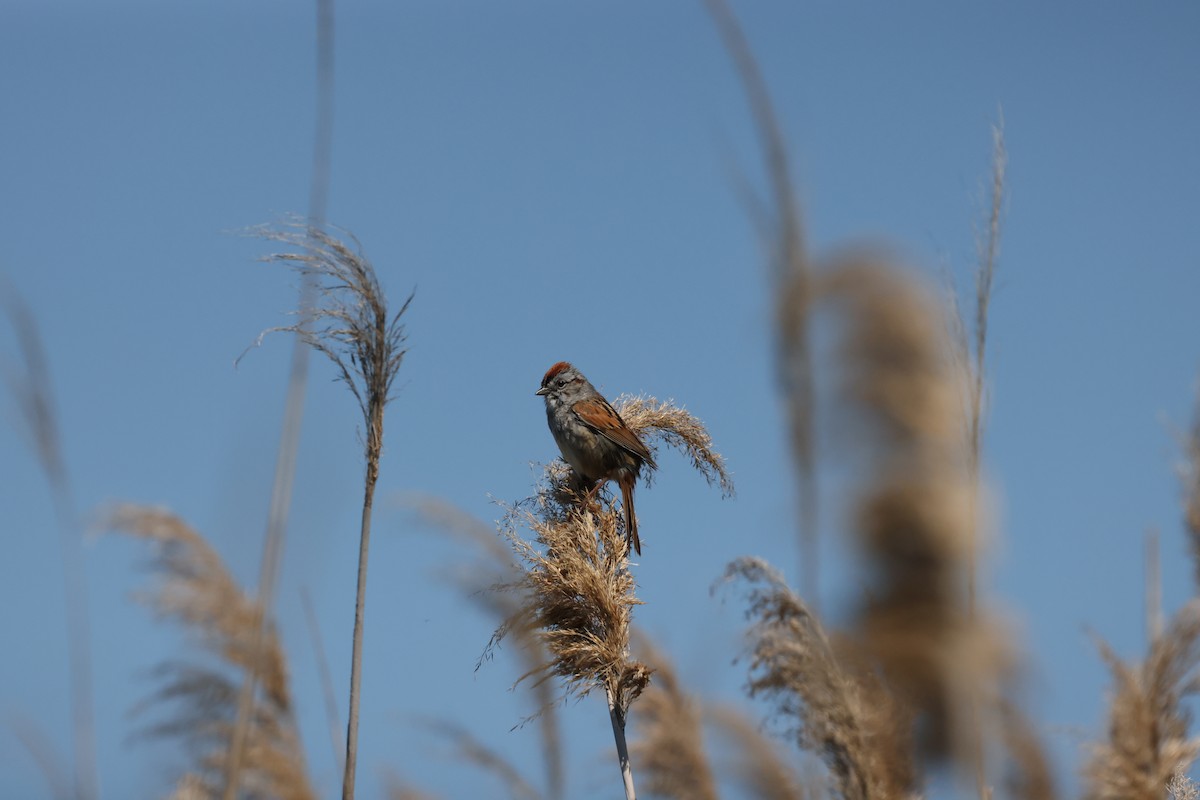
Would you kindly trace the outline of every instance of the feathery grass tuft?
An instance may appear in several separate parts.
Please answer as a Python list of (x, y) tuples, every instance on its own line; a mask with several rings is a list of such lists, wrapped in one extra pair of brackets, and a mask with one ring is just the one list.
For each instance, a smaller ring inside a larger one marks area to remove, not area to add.
[(1191, 717), (1182, 700), (1196, 691), (1196, 672), (1200, 662), (1200, 601), (1194, 600), (1179, 611), (1165, 632), (1154, 640), (1145, 661), (1140, 664), (1123, 662), (1104, 642), (1098, 642), (1101, 654), (1112, 672), (1114, 682), (1110, 697), (1108, 739), (1093, 745), (1084, 772), (1087, 800), (1161, 800), (1175, 776), (1185, 773), (1200, 754), (1200, 738), (1188, 736)]
[(294, 251), (268, 255), (262, 260), (285, 264), (302, 276), (314, 279), (318, 288), (317, 306), (311, 310), (311, 324), (272, 328), (269, 332), (293, 332), (334, 364), (339, 378), (350, 390), (359, 404), (366, 430), (364, 445), (367, 458), (382, 447), (382, 409), (392, 398), (392, 387), (406, 352), (404, 348), (405, 334), (402, 318), (414, 297), (410, 295), (395, 314), (389, 313), (385, 296), (373, 266), (363, 253), (359, 241), (346, 230), (333, 229), (347, 238), (348, 243), (326, 231), (293, 220), (279, 227), (261, 226), (252, 230), (258, 237), (298, 248)]
[(660, 401), (652, 397), (622, 395), (617, 400), (616, 405), (622, 418), (630, 428), (644, 437), (648, 437), (652, 446), (656, 439), (686, 455), (694, 469), (704, 477), (710, 486), (719, 486), (723, 497), (730, 498), (737, 494), (722, 455), (715, 451), (711, 436), (699, 420), (681, 407), (675, 406), (672, 401)]
[[(107, 515), (106, 527), (155, 544), (157, 554), (152, 568), (161, 576), (154, 589), (138, 597), (160, 617), (181, 623), (221, 665), (247, 671), (255, 664), (253, 642), (260, 611), (255, 601), (238, 586), (221, 559), (201, 535), (176, 516), (164, 510), (124, 504)], [(142, 731), (147, 736), (184, 738), (196, 752), (197, 760), (190, 778), (182, 779), (176, 792), (194, 792), (202, 786), (207, 796), (217, 796), (225, 774), (239, 695), (237, 683), (223, 667), (202, 667), (179, 661), (169, 661), (158, 667), (159, 686), (138, 710), (171, 706), (170, 716)], [(274, 628), (268, 626), (258, 662), (265, 697), (253, 709), (246, 740), (241, 793), (244, 797), (304, 800), (317, 797), (308, 781), (302, 749), (293, 714), (286, 659)]]
[(818, 621), (800, 598), (793, 594), (777, 571), (760, 558), (742, 558), (729, 565), (721, 582), (741, 581), (747, 585), (748, 604), (747, 617), (755, 621), (749, 632), (751, 659), (748, 691), (752, 697), (763, 696), (775, 704), (777, 718), (788, 727), (800, 747), (820, 756), (834, 777), (838, 795), (846, 800), (904, 797), (917, 786), (906, 717), (856, 659), (842, 659)]
[(1171, 800), (1200, 800), (1200, 786), (1185, 775), (1181, 774), (1173, 776), (1167, 787)]

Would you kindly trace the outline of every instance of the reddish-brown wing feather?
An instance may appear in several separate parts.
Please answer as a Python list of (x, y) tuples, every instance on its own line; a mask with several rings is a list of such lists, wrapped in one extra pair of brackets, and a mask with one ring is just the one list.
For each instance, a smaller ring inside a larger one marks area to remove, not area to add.
[(580, 400), (573, 406), (573, 410), (583, 423), (619, 446), (648, 463), (651, 468), (657, 468), (649, 450), (634, 432), (630, 430), (609, 403), (600, 397)]

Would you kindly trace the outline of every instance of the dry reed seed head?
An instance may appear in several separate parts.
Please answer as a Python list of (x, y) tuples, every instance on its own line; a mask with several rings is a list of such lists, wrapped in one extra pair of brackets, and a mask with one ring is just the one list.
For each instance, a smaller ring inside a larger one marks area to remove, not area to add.
[(1200, 601), (1193, 600), (1176, 615), (1168, 629), (1152, 643), (1147, 659), (1141, 664), (1123, 662), (1105, 643), (1099, 642), (1101, 654), (1113, 673), (1107, 740), (1093, 744), (1084, 772), (1088, 800), (1146, 800), (1164, 797), (1174, 775), (1185, 773), (1200, 754), (1200, 739), (1188, 737), (1191, 717), (1182, 700), (1196, 691), (1196, 672), (1200, 659)]
[(918, 279), (878, 258), (850, 256), (835, 262), (818, 283), (821, 298), (845, 309), (847, 320), (839, 358), (847, 400), (879, 445), (899, 449), (915, 447), (961, 458), (962, 410), (952, 352), (946, 341), (947, 321), (934, 295)]
[(1172, 778), (1167, 787), (1171, 800), (1200, 800), (1200, 785), (1197, 784), (1184, 774), (1175, 774)]
[(972, 717), (977, 698), (996, 695), (1011, 663), (1006, 639), (994, 620), (981, 612), (967, 619), (964, 592), (971, 563), (977, 498), (964, 431), (960, 373), (956, 370), (942, 309), (921, 282), (881, 260), (860, 257), (841, 260), (821, 278), (822, 294), (846, 312), (841, 349), (843, 410), (865, 436), (872, 459), (858, 502), (856, 533), (870, 576), (869, 600), (861, 606), (858, 625), (865, 649), (883, 670), (889, 688), (914, 707), (922, 755), (936, 762), (947, 758), (973, 769), (971, 733), (983, 724)]
[[(160, 575), (156, 588), (140, 596), (161, 617), (177, 619), (222, 663), (243, 670), (251, 668), (253, 638), (259, 615), (257, 603), (237, 585), (219, 556), (200, 534), (167, 510), (126, 504), (117, 507), (105, 517), (106, 527), (154, 543), (158, 552), (153, 566)], [(143, 734), (156, 737), (182, 737), (198, 753), (197, 776), (215, 789), (223, 773), (238, 700), (238, 689), (223, 670), (199, 667), (180, 661), (167, 661), (156, 670), (158, 687), (139, 707), (138, 712), (170, 706), (169, 717), (149, 726)], [(309, 784), (301, 746), (292, 713), (286, 657), (273, 626), (268, 626), (258, 666), (265, 698), (255, 709), (249, 734), (242, 793), (243, 797), (305, 800), (316, 797)]]
[(652, 447), (655, 439), (685, 455), (710, 485), (719, 486), (724, 497), (732, 497), (736, 492), (723, 456), (715, 450), (711, 436), (701, 421), (685, 409), (674, 405), (673, 401), (661, 401), (651, 396), (637, 396), (621, 395), (613, 405), (630, 429), (639, 435), (650, 439)]
[[(152, 542), (157, 549), (153, 567), (160, 576), (154, 590), (138, 595), (139, 600), (152, 608), (159, 617), (176, 619), (184, 624), (206, 649), (239, 668), (250, 668), (253, 632), (259, 613), (256, 601), (245, 593), (232, 577), (221, 558), (202, 536), (181, 519), (165, 509), (125, 504), (115, 508), (105, 517), (105, 527)], [(266, 695), (279, 710), (290, 712), (291, 704), (286, 659), (273, 628), (264, 644), (260, 675)]]
[(747, 585), (748, 618), (754, 621), (748, 634), (751, 654), (748, 689), (751, 696), (763, 696), (775, 703), (775, 715), (794, 735), (799, 746), (820, 756), (836, 781), (838, 795), (849, 800), (900, 797), (912, 789), (915, 772), (911, 763), (909, 731), (895, 706), (881, 702), (884, 692), (877, 691), (869, 670), (859, 675), (838, 659), (828, 637), (802, 600), (792, 593), (779, 573), (762, 559), (742, 558), (728, 565), (722, 582), (740, 581)]
[[(525, 601), (522, 613), (548, 651), (551, 659), (539, 669), (542, 679), (554, 674), (564, 679), (568, 693), (587, 694), (592, 688), (605, 687), (613, 692), (623, 713), (649, 681), (649, 669), (629, 657), (629, 629), (633, 606), (641, 603), (636, 596), (636, 584), (628, 566), (626, 545), (618, 523), (618, 515), (611, 501), (599, 514), (577, 507), (564, 512), (544, 490), (534, 503), (512, 508), (500, 528), (522, 565), (523, 574), (517, 582), (507, 587)], [(542, 547), (536, 547), (518, 534), (519, 527), (529, 527)], [(493, 638), (504, 636), (504, 625)]]
[(863, 497), (857, 510), (857, 525), (864, 546), (876, 562), (879, 573), (876, 578), (896, 591), (912, 592), (914, 597), (936, 596), (948, 602), (956, 600), (961, 593), (958, 569), (971, 555), (971, 540), (962, 533), (972, 522), (973, 489), (958, 472), (951, 472), (939, 464), (923, 469), (896, 464), (882, 470), (871, 492)]
[(394, 314), (389, 313), (386, 299), (373, 266), (363, 253), (360, 243), (348, 231), (333, 229), (350, 240), (349, 244), (323, 229), (293, 218), (277, 227), (260, 226), (253, 231), (260, 237), (299, 248), (296, 252), (271, 254), (262, 260), (283, 263), (318, 282), (317, 302), (296, 325), (273, 329), (295, 333), (333, 362), (343, 380), (358, 401), (366, 429), (365, 440), (369, 471), (374, 472), (382, 443), (383, 409), (392, 398), (392, 387), (406, 352), (403, 347), (405, 332), (401, 320), (413, 298), (409, 296)]

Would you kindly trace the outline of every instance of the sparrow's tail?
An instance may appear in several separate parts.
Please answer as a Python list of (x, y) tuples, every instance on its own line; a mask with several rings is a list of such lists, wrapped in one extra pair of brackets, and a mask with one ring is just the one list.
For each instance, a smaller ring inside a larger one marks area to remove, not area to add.
[(641, 556), (640, 540), (638, 535), (636, 517), (634, 512), (633, 497), (634, 485), (632, 481), (624, 481), (619, 484), (622, 492), (626, 535), (637, 555)]

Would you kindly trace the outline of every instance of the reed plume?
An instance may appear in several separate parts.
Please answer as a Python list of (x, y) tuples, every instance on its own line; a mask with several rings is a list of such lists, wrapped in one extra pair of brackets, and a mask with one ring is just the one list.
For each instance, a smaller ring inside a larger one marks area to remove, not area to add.
[(412, 299), (411, 294), (397, 311), (391, 314), (374, 269), (355, 238), (348, 234), (349, 244), (316, 227), (293, 222), (281, 228), (259, 228), (261, 237), (300, 248), (296, 251), (270, 255), (264, 260), (286, 264), (306, 279), (313, 279), (317, 286), (317, 303), (304, 323), (272, 330), (292, 332), (333, 363), (340, 379), (353, 393), (363, 417), (365, 469), (355, 614), (352, 642), (351, 682), (342, 800), (352, 800), (355, 792), (365, 596), (373, 503), (382, 452), (385, 408), (392, 399), (392, 387), (404, 357), (405, 330), (401, 321)]
[[(632, 800), (635, 794), (625, 735), (627, 713), (650, 681), (651, 667), (629, 656), (631, 609), (640, 604), (615, 501), (607, 493), (590, 502), (570, 469), (561, 460), (548, 464), (535, 496), (509, 508), (499, 530), (513, 552), (521, 572), (517, 578), (496, 588), (518, 597), (517, 612), (499, 625), (485, 651), (485, 658), (514, 630), (531, 630), (547, 649), (548, 659), (524, 676), (540, 681), (559, 677), (567, 695), (581, 697), (598, 688), (605, 691), (626, 797)], [(730, 494), (734, 488), (722, 457), (715, 450), (704, 426), (685, 410), (652, 398), (620, 397), (614, 405), (627, 425), (655, 450), (660, 443), (681, 450), (708, 481)], [(535, 536), (532, 542), (522, 537), (520, 530), (527, 527)]]
[(753, 622), (748, 633), (750, 657), (748, 691), (751, 697), (763, 697), (774, 704), (774, 715), (801, 748), (820, 756), (834, 779), (837, 796), (846, 800), (882, 800), (907, 797), (918, 785), (910, 738), (911, 722), (859, 660), (841, 657), (823, 628), (804, 602), (789, 589), (781, 575), (762, 559), (746, 557), (730, 563), (721, 582), (741, 582), (746, 588), (748, 607), (745, 615)]
[(253, 707), (247, 734), (240, 797), (309, 800), (317, 796), (309, 783), (290, 692), (286, 658), (274, 627), (269, 625), (256, 659), (254, 633), (261, 611), (253, 597), (242, 591), (220, 558), (201, 535), (176, 516), (164, 510), (124, 504), (107, 515), (106, 526), (155, 545), (153, 568), (160, 578), (154, 588), (138, 597), (160, 617), (180, 623), (217, 663), (205, 666), (179, 660), (166, 661), (157, 668), (158, 688), (138, 707), (141, 714), (153, 708), (169, 707), (168, 717), (146, 727), (143, 735), (182, 738), (196, 754), (196, 763), (176, 786), (176, 797), (219, 797), (230, 756), (230, 740), (235, 725), (239, 683), (229, 675), (229, 668), (243, 672), (259, 666), (264, 696)]
[(1112, 671), (1113, 681), (1109, 702), (1107, 738), (1090, 746), (1090, 756), (1083, 770), (1087, 800), (1162, 800), (1177, 775), (1185, 774), (1200, 753), (1200, 738), (1188, 736), (1192, 716), (1182, 702), (1196, 690), (1196, 671), (1200, 663), (1200, 601), (1193, 600), (1178, 612), (1164, 633), (1154, 639), (1144, 663), (1132, 663), (1121, 660), (1106, 643), (1098, 642), (1101, 655)]
[(921, 721), (919, 739), (924, 757), (936, 760), (952, 758), (973, 772), (980, 747), (966, 745), (982, 723), (972, 717), (979, 697), (994, 696), (1013, 659), (996, 623), (982, 614), (972, 614), (963, 593), (974, 557), (974, 487), (963, 443), (957, 377), (944, 336), (947, 328), (942, 310), (921, 284), (879, 259), (852, 256), (835, 264), (822, 279), (823, 296), (846, 314), (840, 354), (842, 413), (871, 458), (863, 488), (858, 495), (854, 533), (871, 581), (870, 595), (858, 609), (858, 637), (871, 660), (879, 664), (890, 687), (913, 706)]

